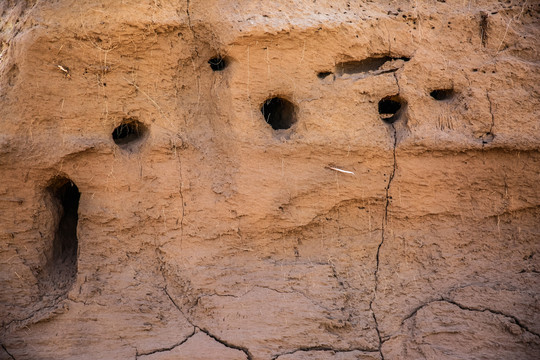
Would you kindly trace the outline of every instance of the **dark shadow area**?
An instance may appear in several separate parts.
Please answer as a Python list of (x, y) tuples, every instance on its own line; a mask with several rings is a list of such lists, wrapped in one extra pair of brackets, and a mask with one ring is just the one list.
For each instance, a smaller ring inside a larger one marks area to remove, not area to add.
[(318, 78), (320, 79), (324, 79), (330, 75), (334, 74), (331, 72), (319, 72), (317, 75)]
[(454, 90), (452, 89), (437, 89), (430, 92), (430, 96), (436, 100), (439, 101), (449, 100), (453, 98), (455, 94)]
[(122, 121), (122, 123), (113, 130), (112, 135), (113, 140), (117, 145), (121, 147), (125, 147), (130, 144), (134, 143), (143, 138), (147, 131), (146, 126), (138, 120), (131, 118), (129, 118)]
[[(376, 71), (382, 68), (386, 63), (391, 62), (397, 60), (402, 60), (406, 62), (410, 60), (409, 58), (405, 57), (396, 58), (388, 56), (384, 56), (382, 57), (371, 57), (363, 60), (355, 61), (341, 62), (336, 65), (336, 71), (339, 75), (348, 74), (366, 73), (372, 71)], [(387, 69), (390, 71), (394, 71), (398, 69), (396, 68), (394, 69)]]
[(266, 122), (271, 125), (274, 130), (287, 129), (296, 123), (296, 112), (294, 104), (287, 100), (279, 97), (275, 97), (265, 101), (261, 107), (261, 111)]
[(403, 99), (396, 95), (390, 96), (384, 98), (379, 101), (378, 106), (378, 110), (382, 120), (387, 123), (392, 124), (399, 119), (403, 110), (405, 103)]
[(80, 194), (78, 188), (70, 179), (64, 178), (56, 178), (47, 189), (51, 197), (51, 211), (57, 222), (52, 246), (51, 257), (45, 267), (45, 272), (43, 280), (48, 281), (47, 286), (56, 290), (63, 289), (67, 291), (76, 278), (77, 268), (77, 263), (78, 241), (77, 235), (78, 213)]
[(228, 61), (224, 57), (220, 56), (216, 56), (216, 57), (211, 58), (208, 62), (210, 66), (213, 71), (220, 71), (224, 70), (227, 66), (228, 65)]

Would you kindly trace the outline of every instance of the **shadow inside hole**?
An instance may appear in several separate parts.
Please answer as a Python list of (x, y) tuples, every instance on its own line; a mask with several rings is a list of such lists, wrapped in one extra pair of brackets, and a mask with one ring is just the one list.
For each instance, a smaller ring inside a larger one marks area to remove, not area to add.
[(320, 79), (324, 79), (329, 76), (333, 74), (332, 72), (327, 71), (325, 72), (319, 72), (317, 75), (318, 78)]
[(112, 135), (113, 140), (118, 146), (123, 147), (136, 142), (140, 139), (143, 138), (147, 131), (146, 126), (142, 123), (135, 119), (126, 119), (118, 126), (113, 130)]
[(379, 101), (378, 106), (378, 110), (382, 120), (387, 123), (392, 124), (399, 119), (403, 110), (405, 103), (399, 96), (390, 96), (384, 98)]
[(386, 69), (386, 71), (395, 71), (399, 68), (406, 62), (407, 62), (411, 59), (407, 57), (399, 57), (383, 56), (381, 57), (372, 57), (357, 61), (349, 61), (338, 63), (336, 66), (336, 73), (340, 76), (346, 74), (353, 74), (373, 72), (380, 70)]
[(228, 62), (224, 57), (220, 56), (216, 56), (216, 57), (211, 58), (208, 62), (210, 66), (213, 71), (221, 71), (225, 69), (227, 67), (228, 63)]
[(453, 98), (455, 94), (454, 90), (452, 89), (437, 89), (430, 92), (430, 96), (436, 100), (439, 101), (449, 100)]
[(261, 107), (261, 112), (265, 120), (274, 130), (288, 129), (296, 123), (296, 116), (295, 105), (289, 101), (285, 99), (278, 97), (274, 97), (265, 101)]
[(69, 179), (63, 177), (54, 179), (52, 183), (47, 189), (51, 197), (51, 211), (57, 224), (55, 230), (54, 237), (50, 251), (51, 256), (48, 261), (45, 267), (45, 273), (41, 277), (42, 285), (58, 290), (68, 290), (75, 280), (77, 271), (77, 262), (78, 240), (77, 236), (78, 214), (80, 195), (78, 187)]

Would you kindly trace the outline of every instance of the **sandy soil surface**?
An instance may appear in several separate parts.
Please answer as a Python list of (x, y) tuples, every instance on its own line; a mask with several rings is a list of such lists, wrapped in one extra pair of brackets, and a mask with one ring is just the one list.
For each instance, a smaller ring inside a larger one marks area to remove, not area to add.
[(540, 7), (536, 1), (500, 1), (190, 0), (178, 2), (162, 0), (0, 1), (0, 359), (281, 359), (540, 359), (540, 73), (539, 69)]

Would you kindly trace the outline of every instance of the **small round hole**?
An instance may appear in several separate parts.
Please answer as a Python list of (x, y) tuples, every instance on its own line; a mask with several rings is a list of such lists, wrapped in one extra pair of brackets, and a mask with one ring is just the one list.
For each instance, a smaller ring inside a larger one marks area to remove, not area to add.
[(279, 97), (275, 97), (266, 100), (261, 107), (261, 111), (264, 118), (267, 123), (271, 125), (274, 130), (288, 129), (296, 123), (296, 114), (295, 105), (289, 101), (285, 99)]
[(217, 56), (212, 58), (207, 62), (211, 65), (210, 66), (213, 71), (221, 71), (223, 70), (227, 67), (228, 63), (227, 61), (224, 57), (220, 56)]
[(389, 96), (380, 100), (378, 104), (378, 110), (382, 120), (389, 124), (393, 123), (399, 119), (404, 104), (405, 104), (403, 100), (398, 96)]
[(438, 101), (442, 101), (452, 99), (454, 95), (454, 90), (452, 89), (437, 89), (430, 92), (430, 96), (436, 100)]
[(146, 125), (135, 119), (129, 118), (124, 120), (121, 124), (114, 129), (112, 133), (112, 137), (115, 143), (120, 147), (124, 147), (130, 144), (134, 143), (143, 138), (147, 131)]

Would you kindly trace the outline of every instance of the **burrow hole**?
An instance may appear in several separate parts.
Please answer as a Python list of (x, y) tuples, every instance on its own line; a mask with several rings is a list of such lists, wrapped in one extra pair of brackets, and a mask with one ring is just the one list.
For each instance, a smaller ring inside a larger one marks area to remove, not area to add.
[(378, 106), (378, 110), (382, 120), (387, 123), (391, 124), (399, 119), (403, 110), (405, 103), (403, 99), (396, 95), (390, 96), (384, 98), (379, 101)]
[(216, 57), (211, 58), (208, 62), (210, 66), (213, 71), (220, 71), (224, 70), (227, 66), (228, 64), (228, 60), (224, 57), (220, 56), (216, 56)]
[(74, 282), (77, 271), (77, 262), (78, 240), (77, 236), (78, 214), (80, 192), (74, 182), (67, 178), (62, 177), (60, 178), (55, 178), (47, 188), (52, 200), (52, 213), (57, 223), (52, 246), (52, 257), (49, 261), (47, 268), (49, 279), (53, 281), (55, 288), (66, 288)]
[(141, 122), (136, 119), (132, 118), (128, 118), (123, 120), (120, 125), (115, 128), (112, 133), (112, 137), (115, 143), (119, 146), (123, 148), (127, 147), (131, 144), (137, 143), (146, 136), (147, 130), (146, 126)]
[(333, 73), (328, 71), (322, 71), (324, 72), (319, 72), (317, 75), (318, 78), (320, 79), (324, 79), (329, 76), (332, 75), (333, 75)]
[(454, 97), (455, 93), (453, 89), (449, 88), (450, 89), (436, 89), (430, 92), (430, 96), (436, 100), (439, 101), (451, 100)]
[(262, 104), (261, 109), (262, 114), (266, 122), (271, 125), (274, 130), (287, 129), (291, 128), (297, 121), (296, 116), (296, 112), (295, 105), (289, 101), (280, 97), (275, 97), (268, 99)]

